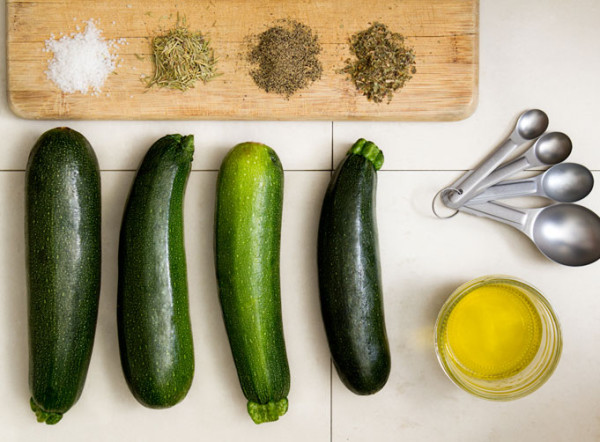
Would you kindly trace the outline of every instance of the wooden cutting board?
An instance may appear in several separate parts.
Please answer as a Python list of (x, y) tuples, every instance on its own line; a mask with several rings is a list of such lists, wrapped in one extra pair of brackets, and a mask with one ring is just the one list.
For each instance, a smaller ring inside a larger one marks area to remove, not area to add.
[[(21, 117), (35, 119), (162, 119), (331, 120), (455, 120), (467, 118), (477, 105), (478, 72), (478, 0), (176, 0), (172, 2), (163, 0), (7, 0), (7, 29), (8, 95), (12, 110)], [(310, 26), (322, 45), (323, 74), (321, 79), (288, 99), (258, 89), (248, 74), (249, 65), (245, 58), (248, 48), (248, 38), (267, 29), (279, 19), (293, 19)], [(339, 71), (350, 56), (348, 40), (351, 35), (366, 28), (375, 20), (406, 36), (406, 44), (414, 48), (418, 71), (389, 104), (368, 102)], [(51, 54), (43, 51), (46, 39), (83, 30), (89, 19), (94, 20), (106, 39), (126, 39), (116, 50), (121, 64), (104, 84), (100, 95), (63, 93), (44, 74)], [(206, 85), (201, 84), (185, 92), (146, 87), (140, 76), (152, 76), (151, 38), (175, 26), (177, 14), (185, 16), (189, 28), (207, 34), (219, 59), (218, 69), (223, 75)]]

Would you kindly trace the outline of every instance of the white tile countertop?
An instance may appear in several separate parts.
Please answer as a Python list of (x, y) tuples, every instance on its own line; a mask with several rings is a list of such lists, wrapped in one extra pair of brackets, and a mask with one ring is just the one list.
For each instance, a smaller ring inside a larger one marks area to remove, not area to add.
[[(549, 130), (565, 131), (574, 142), (570, 160), (588, 166), (600, 182), (600, 152), (597, 132), (600, 96), (600, 2), (595, 0), (567, 1), (553, 0), (480, 1), (480, 63), (479, 104), (474, 114), (464, 121), (436, 123), (136, 121), (29, 121), (16, 118), (7, 107), (5, 87), (0, 92), (0, 132), (3, 137), (0, 160), (0, 441), (201, 441), (474, 441), (599, 441), (600, 437), (600, 262), (581, 268), (563, 267), (544, 258), (524, 235), (504, 225), (462, 214), (444, 222), (431, 213), (432, 195), (474, 166), (507, 135), (520, 111), (536, 106), (550, 116)], [(95, 345), (85, 388), (79, 401), (55, 427), (38, 424), (29, 408), (26, 286), (24, 262), (24, 170), (30, 149), (41, 132), (65, 124), (83, 133), (95, 148), (102, 171), (103, 235), (102, 289)], [(196, 361), (195, 378), (187, 399), (169, 410), (153, 410), (142, 407), (129, 392), (120, 367), (116, 328), (117, 242), (123, 207), (136, 167), (150, 144), (167, 133), (195, 134), (196, 151), (185, 202), (185, 231), (190, 302)], [(225, 153), (236, 143), (250, 140), (264, 142), (277, 150), (286, 171), (281, 258), (283, 319), (291, 376), (288, 413), (276, 422), (256, 426), (247, 415), (221, 317), (213, 266), (213, 213), (216, 172)], [(377, 208), (386, 318), (392, 356), (392, 371), (385, 389), (370, 397), (355, 396), (343, 386), (331, 364), (319, 308), (316, 257), (318, 215), (331, 170), (358, 137), (371, 139), (387, 156), (379, 178)], [(500, 273), (518, 277), (539, 288), (555, 309), (562, 326), (564, 345), (562, 358), (555, 373), (541, 389), (517, 401), (498, 403), (472, 397), (452, 384), (439, 367), (433, 348), (433, 324), (446, 297), (463, 282), (483, 275)], [(580, 203), (600, 214), (600, 187)], [(4, 8), (0, 8), (2, 35), (6, 35)], [(5, 44), (1, 44), (0, 60), (5, 63)], [(3, 65), (0, 74), (4, 85), (7, 77)]]

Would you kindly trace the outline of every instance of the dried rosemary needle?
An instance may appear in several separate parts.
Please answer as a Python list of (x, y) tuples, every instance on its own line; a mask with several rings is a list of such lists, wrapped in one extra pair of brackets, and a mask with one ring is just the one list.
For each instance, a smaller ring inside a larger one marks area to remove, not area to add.
[(153, 58), (155, 66), (155, 74), (148, 83), (148, 87), (154, 86), (163, 87), (184, 91), (195, 86), (195, 81), (207, 82), (219, 75), (216, 69), (217, 59), (208, 39), (199, 32), (190, 32), (184, 23), (180, 24), (178, 19), (177, 26), (164, 35), (154, 37), (152, 43)]
[(404, 38), (401, 34), (392, 32), (383, 24), (375, 22), (367, 29), (353, 35), (350, 39), (350, 49), (356, 60), (347, 59), (345, 67), (340, 71), (348, 74), (358, 91), (362, 92), (369, 100), (379, 103), (387, 98), (388, 104), (391, 100), (394, 92), (403, 87), (406, 82), (412, 78), (412, 74), (416, 73), (414, 50), (404, 46)]

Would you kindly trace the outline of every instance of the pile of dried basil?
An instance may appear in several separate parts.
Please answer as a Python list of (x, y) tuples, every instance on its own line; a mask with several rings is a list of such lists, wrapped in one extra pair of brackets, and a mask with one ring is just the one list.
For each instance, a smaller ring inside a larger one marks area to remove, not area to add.
[(406, 82), (416, 73), (414, 50), (404, 46), (404, 38), (401, 34), (392, 32), (383, 24), (375, 22), (367, 29), (353, 35), (350, 39), (350, 48), (355, 60), (348, 59), (342, 72), (347, 73), (357, 89), (370, 100), (379, 103), (387, 98), (388, 104), (391, 100), (394, 92), (403, 87)]
[(251, 76), (258, 87), (268, 92), (273, 92), (288, 98), (299, 90), (304, 88), (321, 77), (322, 71), (322, 65), (318, 58), (321, 48), (317, 37), (308, 26), (292, 20), (280, 20), (278, 24), (270, 28), (253, 38), (253, 46), (247, 56), (248, 61), (254, 66), (250, 71)]

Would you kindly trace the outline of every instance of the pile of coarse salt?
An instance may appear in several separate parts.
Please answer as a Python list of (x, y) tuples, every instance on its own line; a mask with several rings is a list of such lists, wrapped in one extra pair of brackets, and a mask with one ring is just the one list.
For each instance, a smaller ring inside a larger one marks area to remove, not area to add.
[(86, 95), (89, 91), (93, 95), (98, 95), (108, 75), (112, 73), (117, 66), (118, 55), (110, 52), (126, 41), (124, 39), (114, 40), (106, 40), (101, 36), (102, 32), (96, 27), (95, 22), (91, 19), (86, 22), (86, 27), (84, 31), (57, 39), (52, 34), (50, 39), (46, 40), (44, 51), (53, 53), (53, 57), (48, 61), (47, 77), (57, 85), (61, 91), (68, 93), (80, 92)]

